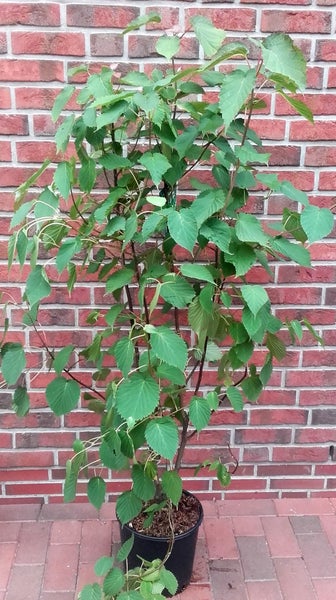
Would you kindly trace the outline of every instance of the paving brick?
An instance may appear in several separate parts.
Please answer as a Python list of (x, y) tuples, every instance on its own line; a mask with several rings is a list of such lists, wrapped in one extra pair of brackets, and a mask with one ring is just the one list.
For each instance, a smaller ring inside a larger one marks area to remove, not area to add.
[(314, 579), (313, 583), (315, 588), (316, 594), (318, 600), (334, 600), (336, 596), (336, 578), (332, 578), (330, 579)]
[(16, 551), (17, 545), (14, 541), (13, 543), (0, 543), (0, 563), (1, 567), (0, 572), (0, 590), (6, 590), (7, 585), (12, 564)]
[(16, 541), (18, 537), (20, 528), (21, 527), (21, 523), (17, 522), (2, 522), (0, 528), (0, 542), (9, 542)]
[(276, 509), (278, 515), (313, 515), (334, 514), (334, 508), (328, 498), (286, 498), (284, 499), (274, 499), (274, 502)]
[(199, 585), (195, 584), (190, 586), (180, 594), (173, 597), (177, 600), (217, 600), (213, 595), (211, 589), (209, 585), (203, 585), (205, 584)]
[(267, 545), (265, 539), (259, 536), (251, 537), (244, 536), (246, 537), (238, 537), (237, 539), (245, 580), (270, 580), (275, 579), (275, 573), (272, 561), (270, 557)]
[(202, 583), (209, 582), (209, 578), (208, 555), (207, 547), (205, 539), (198, 539), (196, 549), (193, 567), (193, 571), (191, 581), (193, 583)]
[(72, 592), (44, 592), (40, 595), (39, 600), (74, 600), (74, 596)]
[(79, 550), (79, 545), (75, 544), (71, 545), (72, 544), (54, 544), (49, 546), (46, 558), (46, 563), (43, 587), (43, 591), (74, 591), (76, 586)]
[(218, 519), (213, 517), (210, 517), (205, 520), (204, 526), (209, 556), (210, 559), (222, 559), (220, 558), (234, 559), (239, 557), (238, 550), (233, 532), (233, 528), (231, 519), (225, 518)]
[(116, 506), (114, 502), (108, 502), (104, 504), (103, 505), (99, 512), (99, 516), (101, 520), (116, 520)]
[(261, 521), (263, 525), (270, 553), (272, 557), (292, 557), (301, 556), (301, 552), (292, 528), (289, 521), (288, 517), (262, 517)]
[(12, 570), (9, 582), (6, 596), (6, 600), (35, 600), (39, 599), (43, 575), (43, 565), (34, 565), (34, 569), (29, 565), (15, 565)]
[(318, 516), (306, 516), (293, 516), (289, 517), (290, 522), (295, 533), (296, 534), (300, 534), (321, 533), (322, 530), (320, 520)]
[(219, 516), (240, 516), (255, 515), (259, 516), (276, 514), (276, 511), (274, 501), (270, 499), (254, 499), (253, 501), (249, 500), (230, 500), (218, 501), (218, 512)]
[(50, 524), (41, 522), (34, 523), (28, 522), (22, 524), (18, 541), (18, 546), (15, 561), (16, 564), (24, 564), (29, 565), (44, 564), (50, 533)]
[(208, 517), (213, 516), (217, 517), (218, 515), (218, 503), (210, 500), (208, 501), (204, 500), (206, 501), (202, 501), (202, 505), (205, 518)]
[(320, 521), (323, 529), (325, 532), (332, 547), (334, 552), (336, 553), (336, 516), (330, 515), (324, 515), (320, 517)]
[(68, 520), (66, 519), (75, 520), (96, 519), (98, 514), (97, 510), (92, 506), (92, 505), (84, 503), (86, 504), (74, 504), (70, 505), (60, 504), (50, 504), (42, 506), (40, 517), (40, 520), (46, 520), (50, 521), (61, 520)]
[(264, 535), (264, 533), (260, 517), (252, 516), (242, 516), (232, 517), (233, 528), (235, 536), (251, 536)]
[(79, 543), (81, 539), (82, 528), (82, 524), (80, 521), (71, 520), (67, 521), (57, 521), (53, 523), (51, 527), (50, 542), (53, 543), (61, 543), (65, 544), (70, 543)]
[(112, 546), (112, 522), (88, 521), (84, 521), (82, 528), (82, 536), (80, 546), (80, 562), (82, 563), (96, 561), (100, 556), (111, 554)]
[(210, 562), (210, 574), (214, 600), (241, 600), (247, 600), (244, 581), (240, 561), (238, 560), (215, 560)]
[(304, 563), (301, 558), (275, 558), (273, 560), (278, 580), (283, 596), (284, 600), (296, 600), (299, 598), (306, 600), (317, 600), (312, 586), (312, 582), (308, 574)]
[(80, 563), (78, 569), (76, 588), (76, 592), (75, 597), (77, 598), (78, 593), (82, 590), (83, 587), (88, 584), (92, 584), (98, 580), (98, 579), (94, 572), (94, 567), (96, 560), (90, 563)]
[(283, 599), (278, 582), (276, 581), (251, 581), (246, 583), (248, 594), (249, 600), (281, 600)]
[(325, 534), (323, 533), (316, 533), (312, 534), (298, 535), (297, 537), (305, 563), (311, 577), (333, 577), (336, 573), (336, 558)]
[(41, 509), (40, 504), (18, 504), (14, 505), (0, 505), (0, 521), (21, 521), (35, 521), (38, 519)]

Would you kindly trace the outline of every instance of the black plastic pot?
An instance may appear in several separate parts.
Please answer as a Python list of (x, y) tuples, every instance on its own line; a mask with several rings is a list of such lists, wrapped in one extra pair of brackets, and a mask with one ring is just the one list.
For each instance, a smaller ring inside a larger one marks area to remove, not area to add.
[[(174, 542), (171, 554), (165, 564), (166, 568), (173, 572), (178, 582), (178, 593), (188, 586), (191, 579), (197, 539), (198, 535), (198, 531), (203, 519), (203, 511), (201, 503), (196, 499), (199, 504), (199, 517), (197, 522), (189, 531), (175, 536)], [(134, 542), (132, 550), (128, 558), (128, 565), (130, 569), (138, 566), (142, 563), (138, 556), (147, 560), (151, 561), (158, 558), (162, 560), (165, 556), (169, 545), (169, 537), (159, 538), (145, 535), (134, 530), (133, 528), (127, 525), (120, 526), (121, 540), (123, 544), (133, 533), (134, 537)], [(185, 494), (192, 495), (188, 492), (184, 492)]]

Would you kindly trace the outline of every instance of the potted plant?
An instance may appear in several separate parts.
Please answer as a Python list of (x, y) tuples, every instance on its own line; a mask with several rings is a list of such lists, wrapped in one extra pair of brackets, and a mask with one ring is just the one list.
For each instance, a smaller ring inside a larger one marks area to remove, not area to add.
[[(184, 34), (161, 35), (156, 44), (156, 53), (170, 63), (169, 68), (119, 74), (117, 65), (91, 73), (84, 67), (71, 71), (71, 78), (84, 70), (86, 82), (67, 84), (56, 99), (51, 115), (56, 123), (68, 102), (76, 97), (78, 110), (63, 117), (55, 135), (57, 150), (67, 156), (54, 167), (48, 161), (18, 189), (8, 251), (10, 267), (14, 259), (29, 267), (24, 296), (24, 324), (36, 330), (54, 376), (46, 388), (46, 399), (53, 413), (60, 416), (75, 410), (80, 402), (100, 418), (100, 431), (94, 439), (75, 440), (73, 457), (67, 462), (64, 494), (67, 501), (75, 499), (78, 476), (88, 475), (88, 499), (99, 509), (105, 497), (106, 484), (96, 467), (100, 464), (113, 471), (130, 469), (131, 487), (119, 495), (115, 508), (126, 538), (129, 530), (164, 536), (164, 551), (144, 558), (168, 557), (172, 548), (177, 548), (181, 523), (176, 515), (197, 531), (202, 518), (201, 506), (193, 496), (183, 492), (183, 482), (179, 473), (187, 443), (207, 426), (213, 413), (225, 402), (238, 412), (246, 401), (255, 402), (270, 379), (274, 361), (281, 361), (287, 353), (282, 334), (287, 329), (292, 340), (301, 339), (304, 325), (318, 338), (307, 320), (283, 323), (274, 316), (266, 288), (252, 281), (256, 265), (272, 276), (272, 265), (277, 261), (291, 261), (310, 267), (309, 244), (332, 232), (333, 217), (330, 211), (310, 204), (307, 195), (268, 171), (269, 156), (251, 125), (254, 114), (265, 107), (264, 89), (283, 96), (297, 112), (312, 121), (310, 109), (293, 94), (305, 87), (305, 59), (288, 35), (273, 34), (260, 41), (250, 40), (258, 57), (252, 61), (244, 43), (225, 43), (225, 33), (202, 16), (195, 16), (190, 24), (206, 58), (203, 64), (180, 69), (176, 60)], [(97, 305), (86, 319), (94, 334), (90, 343), (77, 348), (71, 343), (55, 353), (45, 342), (38, 323), (39, 305), (45, 303), (60, 277), (66, 278), (69, 295), (84, 276), (95, 277), (111, 303), (107, 310)], [(25, 354), (29, 349), (3, 339), (1, 353), (3, 377), (9, 385), (17, 385), (13, 404), (17, 414), (26, 415), (30, 401), (22, 374), (26, 369)], [(292, 208), (285, 208), (281, 222), (264, 224), (249, 211), (250, 198), (256, 190), (288, 197)], [(199, 465), (214, 471), (223, 486), (230, 484), (230, 471), (219, 457)], [(210, 388), (203, 383), (207, 363), (216, 369), (216, 384)], [(126, 33), (159, 18), (155, 13), (131, 22)], [(93, 370), (92, 381), (83, 380), (76, 368), (80, 364)], [(41, 175), (50, 174), (49, 183), (36, 191)], [(186, 580), (178, 576), (180, 590), (188, 583), (193, 559)]]

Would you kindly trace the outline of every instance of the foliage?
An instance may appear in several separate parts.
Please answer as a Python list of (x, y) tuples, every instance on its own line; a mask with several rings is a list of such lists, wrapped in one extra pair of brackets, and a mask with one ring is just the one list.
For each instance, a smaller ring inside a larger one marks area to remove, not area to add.
[[(60, 121), (55, 138), (58, 151), (67, 155), (53, 170), (48, 160), (18, 191), (8, 250), (10, 267), (15, 260), (29, 269), (24, 296), (26, 311), (24, 323), (38, 333), (54, 377), (46, 388), (46, 400), (56, 415), (65, 415), (82, 402), (101, 417), (101, 431), (94, 440), (74, 442), (74, 455), (66, 465), (65, 500), (74, 500), (78, 476), (88, 472), (88, 498), (99, 509), (106, 494), (105, 482), (93, 467), (99, 463), (113, 471), (131, 468), (132, 488), (120, 495), (116, 510), (123, 524), (137, 515), (148, 501), (178, 503), (183, 486), (178, 474), (187, 442), (209, 425), (211, 416), (226, 399), (236, 411), (242, 409), (245, 401), (255, 402), (272, 375), (273, 364), (286, 356), (283, 333), (286, 326), (293, 340), (302, 338), (302, 324), (316, 335), (306, 320), (283, 323), (274, 316), (266, 287), (251, 282), (254, 267), (263, 268), (270, 278), (275, 262), (292, 261), (304, 266), (310, 266), (309, 244), (332, 232), (333, 216), (329, 210), (310, 205), (307, 195), (268, 171), (268, 154), (251, 126), (253, 114), (265, 106), (263, 91), (269, 85), (305, 118), (312, 120), (310, 109), (292, 95), (305, 86), (305, 60), (288, 35), (273, 34), (256, 44), (260, 57), (253, 62), (243, 43), (225, 43), (225, 33), (200, 16), (190, 22), (207, 59), (202, 65), (179, 69), (176, 62), (183, 35), (165, 35), (158, 39), (156, 52), (171, 63), (168, 69), (153, 68), (151, 73), (131, 72), (122, 76), (109, 67), (88, 74), (85, 85), (67, 84), (54, 103), (52, 118)], [(98, 306), (88, 315), (87, 324), (93, 331), (91, 343), (82, 349), (69, 344), (57, 352), (46, 345), (38, 323), (39, 310), (62, 277), (70, 293), (85, 276), (94, 277), (111, 302), (108, 311)], [(22, 416), (29, 408), (28, 394), (21, 375), (26, 370), (25, 348), (4, 338), (1, 343), (2, 374), (8, 385), (19, 385), (14, 397), (14, 409)], [(263, 190), (265, 201), (273, 194), (287, 196), (296, 208), (285, 208), (282, 221), (275, 230), (249, 212), (249, 202), (256, 190)], [(227, 486), (231, 476), (219, 457), (202, 465), (216, 472), (220, 482)], [(205, 386), (203, 377), (207, 362), (217, 371), (217, 383), (210, 389)], [(79, 364), (94, 368), (92, 385), (82, 381), (77, 369)], [(75, 96), (79, 110), (62, 116), (63, 110)], [(38, 179), (42, 173), (50, 173), (50, 184), (38, 190)], [(146, 17), (128, 27), (127, 32), (145, 24)], [(81, 597), (100, 597), (95, 587)], [(99, 458), (92, 460), (91, 451), (98, 447)], [(261, 365), (256, 361), (256, 350), (263, 359)], [(136, 599), (136, 594), (117, 597)], [(146, 18), (158, 20), (157, 14)]]

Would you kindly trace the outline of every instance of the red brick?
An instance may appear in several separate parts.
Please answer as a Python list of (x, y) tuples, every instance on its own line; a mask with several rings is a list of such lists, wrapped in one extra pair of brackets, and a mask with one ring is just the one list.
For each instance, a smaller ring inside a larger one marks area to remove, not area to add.
[(319, 489), (323, 488), (324, 482), (323, 478), (318, 479), (312, 478), (291, 478), (293, 479), (287, 478), (275, 479), (270, 479), (270, 489), (283, 490), (304, 490), (306, 496), (306, 490), (311, 489)]
[(0, 470), (0, 479), (2, 482), (15, 481), (19, 482), (28, 481), (38, 481), (47, 480), (49, 476), (47, 469), (28, 469), (16, 469), (14, 470)]
[(6, 494), (9, 496), (35, 496), (39, 495), (41, 497), (46, 496), (44, 495), (62, 494), (62, 483), (39, 483), (35, 482), (33, 483), (26, 483), (22, 484), (18, 483), (8, 484), (5, 486)]
[(0, 33), (0, 54), (5, 54), (7, 51), (7, 40), (5, 32), (1, 32), (3, 33)]
[(249, 597), (249, 600), (282, 600), (283, 597), (280, 590), (279, 584), (275, 581), (248, 581), (246, 585)]
[(318, 371), (314, 370), (310, 371), (306, 370), (302, 370), (294, 371), (288, 370), (286, 377), (286, 385), (289, 385), (291, 387), (305, 387), (322, 387), (327, 386), (327, 387), (336, 385), (336, 375), (335, 371), (331, 370), (320, 370)]
[(10, 92), (9, 88), (3, 87), (1, 87), (0, 90), (0, 108), (3, 109), (7, 109), (11, 107), (11, 103)]
[(290, 133), (289, 135), (290, 139), (295, 141), (300, 140), (304, 141), (334, 140), (336, 136), (336, 121), (317, 121), (313, 124), (306, 122), (298, 121), (294, 121), (290, 123)]
[(48, 547), (46, 558), (46, 563), (44, 575), (43, 590), (56, 592), (61, 591), (75, 591), (76, 584), (79, 550), (79, 544), (53, 544)]
[[(231, 519), (225, 518), (218, 519), (213, 517), (208, 517), (204, 523), (204, 527), (207, 543), (209, 558), (210, 560), (215, 559), (234, 559), (239, 557), (238, 550), (234, 536)], [(223, 539), (225, 542), (223, 545)]]
[(69, 520), (65, 521), (57, 521), (53, 522), (51, 526), (50, 541), (51, 544), (56, 544), (79, 543), (81, 540), (82, 525), (80, 521), (74, 520)]
[(91, 34), (90, 41), (91, 52), (92, 56), (122, 56), (124, 48), (123, 44), (123, 40), (120, 35), (109, 33), (99, 33)]
[(244, 430), (242, 429), (236, 429), (234, 438), (236, 444), (273, 444), (271, 443), (285, 444), (290, 443), (291, 439), (291, 430), (282, 428), (270, 429), (265, 428), (257, 429), (256, 428), (250, 429), (248, 428)]
[(317, 597), (317, 600), (334, 600), (336, 588), (336, 578), (329, 579), (314, 579), (313, 582)]
[(336, 44), (335, 40), (329, 39), (324, 40), (317, 40), (316, 47), (316, 52), (315, 56), (316, 60), (329, 61), (336, 61)]
[(26, 115), (2, 115), (0, 123), (0, 135), (28, 135), (28, 121)]
[[(82, 534), (80, 546), (80, 563), (86, 563), (97, 560), (101, 555), (109, 555), (111, 551), (112, 527), (111, 521), (107, 522), (99, 521), (84, 521), (82, 528)], [(95, 531), (95, 535), (93, 538), (92, 533), (93, 529)]]
[(287, 448), (275, 447), (273, 450), (273, 461), (278, 462), (284, 462), (282, 461), (291, 462), (325, 462), (328, 458), (328, 453), (329, 449), (326, 447), (295, 447)]
[(320, 190), (329, 190), (333, 191), (335, 190), (336, 180), (336, 176), (334, 171), (321, 171), (319, 175), (319, 184), (318, 186)]
[(11, 143), (9, 142), (1, 141), (1, 148), (0, 161), (3, 162), (10, 162), (11, 160), (12, 153), (11, 148)]
[(313, 390), (300, 390), (300, 405), (315, 406), (320, 404), (333, 405), (334, 401), (334, 390), (329, 390), (327, 389), (322, 391), (318, 390), (311, 389)]
[(0, 59), (0, 81), (8, 82), (23, 81), (31, 82), (34, 81), (38, 82), (43, 81), (64, 81), (64, 66), (61, 61), (53, 60), (34, 61), (26, 59)]
[(4, 2), (1, 7), (0, 18), (0, 25), (31, 25), (47, 27), (52, 26), (52, 27), (60, 25), (60, 6), (55, 3), (28, 3)]
[[(181, 594), (176, 595), (176, 600), (213, 600), (214, 596), (213, 595), (209, 584), (196, 584), (188, 586)], [(240, 599), (243, 600), (245, 599)]]
[(252, 515), (250, 516), (240, 516), (232, 517), (232, 520), (235, 537), (242, 536), (250, 536), (264, 535), (264, 533), (260, 517)]
[(285, 121), (256, 118), (251, 119), (251, 126), (260, 137), (261, 139), (266, 140), (283, 140), (285, 135), (285, 131), (286, 125)]
[(12, 563), (13, 562), (17, 546), (15, 542), (11, 543), (8, 542), (4, 543), (0, 543), (0, 561), (1, 565), (0, 576), (0, 590), (6, 590), (7, 586)]
[(296, 11), (268, 10), (264, 10), (262, 14), (261, 29), (262, 32), (272, 32), (301, 33), (307, 34), (310, 33), (331, 33), (331, 17), (332, 15), (330, 11), (307, 11), (309, 10)]
[(298, 597), (302, 597), (306, 600), (316, 600), (311, 581), (304, 564), (301, 558), (275, 558), (274, 561), (275, 567), (281, 590), (286, 599), (291, 600)]
[(224, 25), (226, 31), (250, 31), (254, 29), (256, 21), (256, 10), (249, 8), (215, 8), (211, 9), (206, 8), (188, 9), (185, 12), (186, 24), (192, 16), (202, 15), (213, 21), (216, 26), (221, 27)]
[[(44, 562), (50, 535), (50, 524), (46, 523), (23, 523), (20, 532), (15, 560), (15, 564), (27, 564), (27, 562), (32, 565), (43, 564)], [(29, 547), (29, 553), (27, 553)]]
[(251, 425), (294, 424), (304, 424), (307, 422), (308, 410), (292, 408), (284, 409), (276, 409), (272, 408), (263, 410), (258, 408), (252, 408), (250, 415), (250, 423)]
[(91, 27), (118, 28), (123, 29), (127, 26), (129, 22), (137, 17), (139, 13), (139, 9), (131, 6), (120, 6), (116, 7), (102, 6), (92, 6), (77, 4), (79, 5), (67, 5), (67, 26), (84, 27)]
[(280, 265), (279, 267), (277, 279), (279, 283), (294, 283), (300, 281), (300, 283), (317, 283), (321, 282), (328, 283), (333, 283), (336, 278), (336, 267), (328, 265), (329, 266), (319, 265), (318, 267), (310, 268), (295, 266)]
[(14, 32), (11, 34), (13, 54), (38, 54), (76, 56), (84, 56), (85, 52), (85, 41), (82, 33), (67, 33), (33, 32)]
[(46, 451), (39, 449), (39, 452), (22, 451), (0, 452), (0, 460), (2, 468), (23, 467), (34, 467), (49, 466), (53, 465), (54, 461), (53, 453), (50, 451)]
[(52, 108), (54, 101), (60, 90), (52, 88), (28, 87), (19, 87), (15, 89), (16, 107), (22, 109), (28, 108), (37, 109), (45, 109), (49, 110)]
[(335, 441), (335, 429), (331, 428), (327, 429), (324, 427), (322, 428), (311, 428), (297, 429), (295, 432), (295, 443), (303, 444), (306, 443), (316, 443), (314, 444), (322, 443), (326, 443)]
[(322, 577), (331, 577), (335, 575), (336, 567), (336, 557), (324, 533), (320, 533), (314, 532), (314, 535), (298, 535), (297, 537), (302, 553), (303, 558), (311, 577), (315, 578)]
[(336, 149), (331, 146), (310, 146), (306, 148), (305, 163), (308, 166), (336, 166)]
[(167, 7), (161, 6), (157, 7), (154, 5), (146, 9), (147, 14), (154, 11), (160, 14), (161, 21), (158, 23), (149, 23), (145, 26), (147, 30), (167, 30), (174, 28), (178, 28), (180, 24), (179, 18), (180, 14), (179, 8), (171, 7)]
[(43, 576), (44, 566), (34, 564), (33, 568), (29, 563), (25, 565), (14, 565), (12, 571), (9, 583), (8, 585), (6, 598), (9, 600), (18, 600), (22, 595), (22, 590), (29, 590), (30, 596), (32, 598), (38, 598), (40, 592)]
[(328, 78), (328, 82), (327, 84), (328, 88), (335, 88), (336, 86), (336, 67), (330, 67), (329, 70)]

